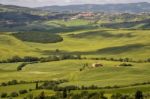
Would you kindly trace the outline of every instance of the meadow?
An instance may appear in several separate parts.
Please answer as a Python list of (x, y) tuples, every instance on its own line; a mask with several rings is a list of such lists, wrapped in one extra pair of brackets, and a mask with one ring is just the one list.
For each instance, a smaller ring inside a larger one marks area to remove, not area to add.
[[(73, 31), (72, 32), (68, 31), (67, 32), (63, 31), (50, 35), (44, 32), (47, 35), (45, 35), (48, 39), (41, 39), (42, 32), (38, 34), (41, 35), (37, 37), (35, 32), (30, 32), (17, 34), (9, 32), (5, 32), (0, 34), (0, 61), (10, 59), (14, 56), (24, 57), (29, 56), (41, 58), (42, 57), (48, 57), (52, 55), (67, 54), (77, 55), (81, 55), (82, 59), (69, 59), (56, 61), (44, 62), (38, 62), (31, 64), (27, 64), (21, 71), (17, 71), (17, 67), (24, 62), (6, 63), (0, 63), (0, 83), (7, 82), (12, 80), (25, 81), (29, 82), (36, 81), (56, 80), (65, 79), (69, 81), (59, 85), (60, 87), (71, 86), (69, 85), (80, 86), (88, 86), (95, 85), (99, 87), (128, 86), (117, 89), (108, 89), (88, 90), (91, 91), (105, 91), (108, 95), (119, 92), (122, 93), (133, 93), (137, 90), (140, 90), (146, 93), (150, 93), (150, 85), (148, 84), (142, 85), (142, 83), (150, 82), (150, 71), (149, 69), (150, 63), (145, 61), (149, 59), (150, 53), (150, 30), (132, 29), (119, 29), (97, 28), (87, 29)], [(89, 22), (81, 20), (71, 21), (67, 22), (54, 20), (55, 21), (48, 21), (41, 24), (51, 25), (52, 24), (62, 28), (62, 27), (66, 28), (73, 27), (84, 26), (89, 25)], [(13, 91), (18, 91), (22, 89), (27, 89), (27, 90), (35, 88), (35, 83), (31, 83), (27, 84), (20, 84), (16, 85), (0, 86), (0, 93), (5, 92), (9, 93)], [(125, 62), (111, 60), (97, 60), (91, 58), (103, 58), (101, 57), (118, 59), (123, 58), (127, 58), (140, 62), (126, 62), (133, 65), (131, 66), (118, 66)], [(19, 95), (19, 97), (14, 99), (21, 99), (25, 96), (31, 93), (35, 96), (39, 94), (40, 92), (45, 91), (47, 95), (52, 95), (56, 93), (51, 90), (44, 90), (34, 90), (24, 95)], [(92, 68), (92, 64), (99, 63), (103, 65), (102, 67)], [(50, 38), (56, 40), (56, 42), (50, 42), (42, 43)], [(64, 39), (58, 42), (57, 42), (56, 37)], [(81, 71), (85, 64), (89, 65)], [(140, 84), (135, 86), (131, 86), (132, 84), (136, 84)], [(29, 37), (31, 33), (32, 37)], [(76, 91), (72, 92), (76, 94)]]

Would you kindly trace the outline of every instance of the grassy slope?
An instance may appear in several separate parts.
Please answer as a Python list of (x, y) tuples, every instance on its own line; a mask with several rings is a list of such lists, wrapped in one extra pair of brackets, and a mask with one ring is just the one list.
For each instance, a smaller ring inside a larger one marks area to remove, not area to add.
[[(85, 30), (79, 31), (81, 30), (76, 30), (75, 32), (63, 33), (59, 34), (64, 38), (64, 41), (62, 42), (50, 44), (31, 43), (28, 42), (25, 44), (13, 37), (4, 35), (0, 35), (1, 40), (0, 43), (4, 43), (0, 46), (0, 52), (2, 56), (1, 58), (5, 59), (12, 56), (13, 55), (19, 55), (23, 56), (25, 51), (29, 50), (33, 53), (29, 53), (30, 56), (36, 53), (31, 51), (31, 49), (40, 49), (40, 51), (43, 51), (43, 53), (35, 54), (37, 55), (41, 54), (42, 55), (47, 55), (51, 54), (51, 50), (59, 49), (62, 50), (74, 53), (79, 53), (79, 54), (91, 57), (114, 57), (118, 58), (123, 57), (130, 57), (136, 59), (144, 59), (149, 58), (150, 52), (149, 50), (150, 48), (149, 38), (150, 32), (149, 30), (126, 30), (100, 29), (97, 29), (93, 30)], [(74, 20), (66, 22), (62, 21), (54, 20), (56, 21), (51, 21), (44, 23), (47, 24), (64, 25), (65, 27), (72, 26), (79, 26), (78, 21), (82, 25), (86, 25), (89, 23), (86, 21), (82, 20)], [(13, 44), (10, 44), (6, 39), (10, 39)], [(45, 49), (48, 53), (44, 53)], [(18, 51), (14, 52), (14, 49)], [(7, 45), (9, 44), (9, 49)], [(13, 50), (8, 50), (11, 49)]]
[[(83, 60), (64, 60), (66, 61), (52, 62), (45, 63), (31, 64), (26, 66), (23, 70), (23, 71), (18, 72), (16, 71), (6, 71), (0, 72), (0, 82), (2, 82), (14, 79), (20, 80), (24, 80), (24, 79), (28, 81), (37, 80), (42, 80), (61, 79), (68, 79), (71, 81), (67, 83), (65, 83), (61, 86), (68, 85), (92, 85), (92, 84), (100, 86), (105, 86), (122, 85), (126, 85), (130, 84), (150, 81), (149, 77), (150, 75), (149, 67), (149, 63), (137, 64), (132, 64), (135, 66), (131, 67), (116, 67), (121, 63), (117, 62), (103, 61)], [(104, 66), (105, 67), (95, 68), (94, 69), (90, 68), (90, 69), (86, 68), (84, 71), (80, 72), (79, 69), (83, 67), (83, 64), (88, 63), (89, 63), (89, 67), (92, 63), (96, 63), (94, 62), (99, 62), (103, 64)]]
[(26, 43), (32, 46), (33, 48), (37, 48), (43, 50), (49, 50), (49, 53), (42, 53), (45, 54), (50, 54), (50, 50), (53, 50), (58, 49), (74, 53), (79, 53), (82, 55), (93, 57), (114, 57), (118, 58), (123, 57), (130, 57), (136, 59), (144, 59), (149, 58), (150, 52), (150, 44), (149, 40), (150, 32), (149, 30), (112, 30), (108, 29), (102, 30), (97, 29), (95, 30), (81, 31), (73, 32), (65, 34), (61, 34), (61, 35), (64, 39), (64, 41), (59, 43), (49, 44), (44, 44), (30, 43)]
[[(0, 55), (1, 55), (0, 59), (4, 59), (9, 58), (14, 55), (21, 55), (19, 56), (29, 55), (31, 56), (40, 54), (45, 56), (51, 54), (51, 50), (59, 49), (74, 53), (79, 53), (89, 57), (117, 57), (115, 58), (124, 57), (130, 57), (136, 59), (144, 59), (148, 58), (150, 54), (149, 50), (150, 46), (149, 40), (150, 32), (149, 30), (120, 30), (104, 29), (102, 30), (98, 29), (96, 30), (80, 31), (72, 32), (64, 34), (60, 34), (65, 40), (62, 42), (50, 44), (44, 44), (27, 42), (23, 42), (9, 35), (0, 35)], [(64, 60), (66, 61), (53, 62), (33, 64), (27, 65), (22, 71), (18, 72), (16, 70), (17, 66), (21, 63), (9, 64), (11, 63), (5, 64), (0, 64), (0, 82), (3, 82), (15, 79), (20, 80), (32, 81), (33, 80), (42, 80), (61, 79), (65, 78), (70, 80), (70, 82), (62, 84), (61, 86), (72, 85), (90, 85), (94, 84), (100, 86), (126, 85), (134, 83), (138, 83), (143, 82), (150, 81), (149, 77), (150, 75), (149, 67), (149, 63), (136, 64), (132, 67), (115, 67), (121, 63), (119, 62), (102, 61), (84, 60)], [(140, 86), (135, 88), (134, 87), (115, 90), (106, 90), (107, 93), (117, 92), (121, 92), (125, 93), (132, 90), (132, 92), (138, 89), (145, 91), (149, 91), (149, 85), (144, 86)], [(80, 72), (79, 70), (86, 62), (90, 65), (95, 62), (99, 62), (105, 65), (101, 68), (90, 69), (86, 68), (84, 71)], [(44, 53), (35, 53), (32, 49), (40, 49)], [(33, 91), (34, 94), (38, 94), (42, 91)], [(13, 87), (12, 90), (17, 90), (15, 89), (19, 87)], [(5, 88), (11, 91), (11, 87)], [(4, 89), (2, 86), (0, 90)], [(21, 87), (26, 89), (28, 87)], [(54, 93), (51, 92), (47, 94)], [(48, 52), (43, 51), (47, 50)], [(33, 86), (29, 86), (30, 88)], [(29, 85), (24, 85), (27, 86)]]
[(7, 35), (0, 35), (0, 56), (1, 54), (0, 60), (10, 58), (13, 56), (17, 55), (20, 56), (33, 55), (37, 53), (33, 52), (33, 50), (28, 46), (21, 41), (17, 39), (14, 37)]

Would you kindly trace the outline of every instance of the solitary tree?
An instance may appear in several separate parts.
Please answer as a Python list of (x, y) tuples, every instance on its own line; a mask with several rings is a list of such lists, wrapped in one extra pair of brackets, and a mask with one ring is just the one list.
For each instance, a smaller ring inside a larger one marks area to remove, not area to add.
[(38, 89), (38, 80), (36, 83), (36, 89)]
[(143, 99), (143, 95), (142, 91), (140, 91), (138, 90), (135, 94), (135, 99)]
[(67, 90), (65, 88), (63, 91), (63, 98), (67, 98)]
[(42, 92), (41, 93), (39, 97), (39, 99), (45, 99), (45, 95), (44, 91)]

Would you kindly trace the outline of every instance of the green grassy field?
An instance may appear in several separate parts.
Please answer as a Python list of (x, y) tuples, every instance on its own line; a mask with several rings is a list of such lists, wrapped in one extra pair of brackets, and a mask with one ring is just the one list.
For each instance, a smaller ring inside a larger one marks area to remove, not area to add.
[[(119, 67), (117, 66), (121, 63), (119, 62), (104, 61), (84, 60), (63, 60), (65, 61), (53, 62), (43, 63), (31, 64), (27, 65), (22, 71), (8, 71), (1, 69), (2, 72), (0, 74), (0, 81), (3, 82), (13, 80), (13, 79), (30, 81), (41, 80), (50, 80), (63, 79), (67, 79), (70, 81), (61, 85), (61, 86), (72, 85), (83, 86), (81, 85), (89, 86), (95, 84), (93, 85), (97, 85), (101, 87), (119, 85), (126, 85), (133, 84), (138, 82), (139, 83), (146, 82), (150, 81), (149, 77), (150, 72), (148, 68), (149, 68), (149, 63), (131, 63), (134, 65), (131, 67)], [(80, 72), (80, 68), (82, 68), (85, 63), (88, 63), (90, 67), (92, 64), (98, 62), (104, 65), (103, 67), (95, 68), (85, 68), (85, 70), (81, 71)], [(13, 65), (14, 65), (14, 68), (16, 64), (11, 65), (6, 64), (1, 64), (2, 66), (0, 66), (1, 68), (3, 65), (8, 66), (10, 66), (11, 69)]]
[[(148, 30), (130, 30), (116, 29), (118, 30), (112, 29), (91, 29), (87, 30), (76, 30), (75, 32), (59, 33), (60, 36), (63, 37), (63, 41), (56, 43), (49, 43), (45, 44), (41, 43), (36, 43), (36, 41), (32, 42), (29, 42), (21, 41), (17, 39), (10, 35), (6, 35), (4, 34), (0, 35), (1, 40), (0, 41), (0, 52), (1, 56), (0, 59), (8, 59), (8, 58), (16, 55), (21, 56), (46, 56), (52, 54), (51, 52), (56, 50), (57, 49), (70, 53), (77, 54), (81, 54), (82, 56), (93, 57), (109, 57), (122, 58), (126, 57), (136, 59), (145, 59), (149, 58), (150, 52), (149, 50), (150, 46), (149, 40), (150, 31)], [(24, 33), (21, 37), (27, 38), (31, 40), (32, 39), (36, 39), (41, 38), (40, 36), (32, 35), (32, 37), (28, 38), (28, 37), (30, 33)], [(44, 42), (43, 39), (40, 39), (40, 42)], [(65, 23), (68, 24), (70, 23)]]
[[(20, 56), (33, 55), (37, 52), (33, 52), (34, 49), (31, 48), (23, 42), (13, 37), (14, 36), (7, 35), (3, 34), (5, 35), (0, 35), (0, 60), (4, 60), (12, 57), (17, 55)], [(26, 53), (27, 52), (29, 53)]]
[[(1, 45), (0, 46), (1, 59), (6, 59), (16, 55), (21, 56), (48, 56), (54, 54), (51, 52), (57, 49), (70, 53), (76, 54), (80, 54), (87, 57), (106, 57), (121, 58), (127, 57), (132, 58), (135, 60), (141, 59), (144, 60), (149, 58), (150, 52), (149, 47), (150, 49), (150, 44), (149, 40), (150, 30), (123, 30), (105, 29), (101, 30), (100, 28), (95, 30), (89, 30), (64, 33), (58, 34), (63, 37), (64, 40), (62, 42), (46, 44), (41, 43), (25, 42), (19, 40), (10, 35), (4, 34), (0, 35), (1, 39), (0, 41)], [(72, 81), (67, 84), (80, 84), (80, 85), (84, 84), (91, 85), (89, 84), (108, 85), (112, 85), (111, 81), (115, 82), (112, 84), (125, 84), (145, 81), (146, 79), (149, 80), (148, 69), (149, 65), (148, 63), (142, 64), (136, 64), (135, 66), (126, 68), (118, 68), (114, 67), (120, 63), (106, 61), (104, 64), (109, 64), (109, 66), (92, 70), (88, 70), (81, 72), (79, 72), (79, 69), (84, 63), (89, 62), (94, 63), (97, 61), (87, 60), (82, 61), (72, 60), (67, 61), (53, 62), (47, 63), (43, 63), (27, 65), (21, 72), (17, 72), (11, 68), (15, 68), (20, 64), (0, 64), (1, 70), (2, 71), (1, 75), (1, 81), (7, 81), (15, 78), (21, 80), (26, 78), (27, 80), (42, 79), (51, 79), (68, 78)], [(119, 79), (126, 75), (126, 79)], [(141, 75), (136, 75), (137, 72), (141, 72)], [(27, 77), (32, 73), (33, 77)], [(90, 75), (88, 76), (82, 77), (82, 75)], [(78, 71), (79, 75), (75, 75)], [(125, 75), (118, 75), (124, 73)], [(86, 83), (87, 80), (90, 83)], [(24, 76), (22, 79), (22, 74)], [(7, 73), (4, 72), (7, 71)], [(65, 75), (68, 74), (70, 75)]]
[(65, 34), (61, 33), (60, 35), (64, 38), (63, 42), (56, 43), (50, 44), (29, 43), (27, 42), (26, 44), (33, 47), (33, 48), (37, 48), (41, 50), (43, 50), (43, 54), (51, 54), (51, 51), (54, 50), (59, 49), (67, 52), (76, 53), (86, 56), (93, 57), (113, 57), (118, 58), (123, 57), (127, 57), (135, 59), (144, 59), (149, 58), (150, 52), (149, 50), (150, 46), (149, 39), (150, 31), (148, 30), (119, 30), (105, 29), (103, 30), (99, 29), (95, 29), (97, 30), (80, 31), (72, 32)]
[[(96, 85), (101, 87), (118, 85), (128, 85), (137, 83), (141, 83), (150, 81), (149, 76), (150, 78), (149, 63), (132, 63), (133, 67), (119, 67), (117, 66), (121, 63), (119, 62), (106, 61), (86, 60), (63, 60), (65, 61), (54, 62), (40, 63), (27, 65), (22, 71), (16, 71), (16, 66), (17, 66), (21, 63), (15, 63), (17, 64), (12, 63), (2, 64), (0, 66), (1, 70), (0, 75), (0, 82), (4, 82), (9, 81), (14, 79), (21, 80), (29, 81), (42, 80), (52, 80), (63, 79), (67, 79), (70, 81), (69, 82), (61, 84), (60, 86), (64, 86), (73, 85), (80, 86), (84, 85), (85, 86)], [(116, 89), (112, 89), (92, 90), (88, 90), (93, 92), (96, 91), (105, 91), (108, 96), (109, 96), (113, 93), (117, 93), (118, 92), (127, 94), (128, 93), (133, 93), (137, 90), (140, 90), (144, 92), (149, 92), (150, 86), (148, 85), (136, 85), (138, 86), (133, 86), (122, 88)], [(14, 91), (18, 91), (22, 89), (34, 89), (35, 87), (35, 83), (31, 84), (25, 84), (8, 86), (4, 87), (0, 87), (0, 93), (2, 92), (6, 92), (8, 93)], [(103, 67), (93, 68), (85, 68), (85, 70), (81, 71), (78, 70), (86, 63), (88, 63), (90, 67), (92, 63), (95, 63), (98, 62), (104, 65)], [(24, 97), (31, 93), (35, 96), (37, 96), (42, 90), (37, 91), (35, 90), (36, 91), (31, 91), (30, 93), (22, 95), (15, 99), (21, 99), (21, 97)], [(52, 95), (55, 93), (49, 90), (45, 91), (44, 89), (44, 92), (49, 93), (46, 95)], [(7, 66), (7, 69), (2, 67)]]
[[(99, 57), (124, 58), (128, 57), (134, 60), (145, 60), (149, 58), (150, 54), (150, 30), (138, 30), (116, 29), (91, 29), (87, 29), (81, 30), (80, 29), (72, 32), (60, 32), (56, 34), (63, 37), (63, 41), (55, 43), (43, 43), (22, 41), (18, 39), (9, 33), (0, 33), (0, 60), (6, 60), (14, 56), (18, 56), (22, 57), (27, 56), (46, 57), (54, 54), (65, 53), (75, 54), (79, 54), (83, 57), (91, 58), (93, 57), (97, 58)], [(41, 80), (53, 80), (66, 79), (70, 81), (65, 83), (64, 83), (59, 86), (64, 86), (73, 85), (80, 86), (84, 85), (85, 86), (96, 85), (100, 87), (113, 86), (129, 85), (137, 83), (150, 82), (150, 71), (149, 69), (150, 63), (130, 63), (134, 66), (128, 67), (119, 67), (121, 62), (110, 61), (98, 60), (85, 59), (81, 60), (65, 60), (50, 62), (30, 64), (26, 65), (21, 71), (17, 71), (17, 67), (22, 63), (0, 63), (0, 83), (9, 81), (14, 80), (32, 81)], [(54, 20), (56, 21), (49, 21), (43, 24), (51, 25), (52, 24), (57, 26), (55, 27), (68, 28), (69, 26), (74, 27), (88, 25), (89, 22), (82, 20), (78, 20), (74, 21), (74, 20), (68, 22), (60, 21)], [(124, 88), (107, 90), (109, 89), (104, 90), (109, 94), (117, 92), (126, 93), (132, 93), (139, 89), (145, 92), (149, 92), (150, 85), (141, 85), (137, 86), (132, 86)], [(9, 92), (22, 89), (28, 89), (36, 86), (33, 84), (25, 84), (23, 85), (16, 85), (12, 86), (0, 87), (0, 93), (4, 91), (3, 89), (9, 93)], [(87, 63), (90, 67), (94, 63), (99, 63), (103, 64), (103, 67), (93, 68), (86, 68), (82, 71), (79, 70)], [(30, 92), (37, 95), (43, 90), (37, 90)], [(45, 90), (48, 95), (53, 95), (54, 93), (53, 91)], [(33, 35), (30, 39), (34, 38), (38, 39), (37, 35)], [(56, 49), (59, 49), (59, 53), (56, 52)], [(25, 95), (17, 97), (19, 99)], [(22, 37), (26, 36), (25, 33)]]

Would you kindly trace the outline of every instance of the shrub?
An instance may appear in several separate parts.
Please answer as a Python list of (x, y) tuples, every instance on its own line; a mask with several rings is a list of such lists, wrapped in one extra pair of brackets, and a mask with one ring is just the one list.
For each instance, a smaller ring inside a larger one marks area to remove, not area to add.
[(19, 94), (24, 94), (28, 92), (27, 90), (21, 90), (20, 89)]
[(135, 94), (135, 99), (143, 99), (143, 95), (142, 91), (137, 91)]
[(122, 95), (123, 94), (117, 93), (115, 95), (114, 93), (111, 97), (111, 99), (121, 99)]
[(6, 98), (7, 97), (7, 93), (1, 93), (1, 98)]
[(65, 90), (67, 89), (63, 90), (63, 98), (67, 98), (67, 90)]
[(131, 64), (123, 63), (118, 66), (134, 66)]
[(148, 57), (147, 62), (150, 62), (150, 58), (149, 59)]
[(23, 70), (21, 69), (27, 65), (27, 63), (23, 63), (21, 64), (17, 67), (17, 71)]
[(18, 81), (16, 80), (11, 80), (13, 81), (8, 81), (8, 85), (14, 85), (18, 84)]
[(29, 91), (32, 91), (34, 89), (29, 89)]
[(12, 97), (18, 97), (18, 93), (17, 92), (13, 92), (9, 95)]
[(3, 83), (5, 82), (1, 83), (1, 86), (7, 86), (7, 83)]
[(40, 99), (45, 99), (45, 95), (44, 91), (40, 93), (39, 98)]

